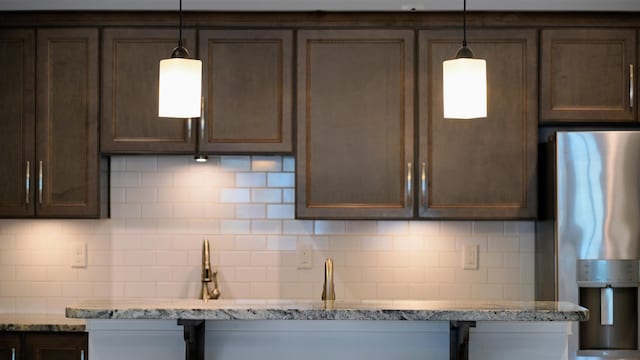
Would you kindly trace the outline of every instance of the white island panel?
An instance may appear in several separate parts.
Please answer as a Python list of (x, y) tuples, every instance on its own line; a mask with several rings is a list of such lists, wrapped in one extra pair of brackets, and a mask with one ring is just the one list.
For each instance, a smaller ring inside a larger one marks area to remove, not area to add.
[[(284, 359), (327, 360), (354, 359), (449, 360), (449, 321), (377, 321), (323, 320), (315, 321), (293, 320), (265, 320), (243, 321), (231, 320), (206, 321), (205, 346), (206, 360)], [(477, 321), (477, 327), (471, 329), (470, 344), (470, 360), (540, 360), (567, 360), (567, 337), (571, 331), (570, 322), (503, 322)], [(173, 320), (92, 320), (87, 321), (90, 355), (91, 360), (132, 359), (176, 360), (184, 358), (183, 329)]]

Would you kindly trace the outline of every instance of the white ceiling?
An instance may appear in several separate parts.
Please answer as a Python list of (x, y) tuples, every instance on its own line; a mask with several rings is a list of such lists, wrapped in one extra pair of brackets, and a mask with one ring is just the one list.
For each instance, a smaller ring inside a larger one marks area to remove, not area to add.
[[(337, 11), (399, 11), (414, 8), (418, 10), (433, 11), (460, 10), (462, 6), (462, 0), (183, 0), (183, 9), (187, 10), (264, 11), (305, 11), (314, 10)], [(467, 0), (468, 10), (541, 11), (640, 11), (640, 0)], [(0, 10), (175, 10), (178, 6), (178, 0), (0, 0)]]

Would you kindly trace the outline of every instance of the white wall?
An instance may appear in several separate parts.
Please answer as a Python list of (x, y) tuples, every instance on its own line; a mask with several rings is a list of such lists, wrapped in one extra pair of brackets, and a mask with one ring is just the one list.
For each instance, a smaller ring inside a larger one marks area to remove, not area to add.
[[(197, 164), (188, 156), (113, 156), (111, 164), (111, 218), (99, 220), (0, 220), (0, 313), (62, 313), (65, 305), (91, 298), (196, 298), (200, 289), (201, 243), (206, 236), (212, 244), (212, 264), (218, 268), (223, 298), (277, 298), (320, 299), (324, 258), (334, 258), (337, 299), (511, 299), (534, 300), (534, 222), (411, 221), (294, 221), (294, 161), (292, 157), (234, 156), (212, 157), (208, 164)], [(461, 270), (461, 246), (468, 243), (478, 244), (480, 251), (479, 270)], [(88, 268), (78, 269), (71, 268), (71, 243), (86, 240), (88, 247)], [(297, 269), (296, 247), (302, 242), (312, 243), (314, 250), (313, 269)]]
[[(398, 11), (408, 8), (431, 11), (458, 10), (462, 8), (462, 0), (453, 1), (449, 0), (219, 0), (215, 1), (205, 0), (183, 0), (183, 6), (185, 10), (251, 10), (259, 11), (288, 10), (304, 10), (346, 11), (355, 10)], [(469, 0), (467, 5), (469, 10), (502, 10), (525, 11), (640, 11), (640, 3), (636, 0), (500, 0)], [(54, 1), (46, 0), (0, 0), (0, 10), (51, 10), (62, 9), (85, 10), (174, 10), (178, 8), (178, 0), (58, 0)]]

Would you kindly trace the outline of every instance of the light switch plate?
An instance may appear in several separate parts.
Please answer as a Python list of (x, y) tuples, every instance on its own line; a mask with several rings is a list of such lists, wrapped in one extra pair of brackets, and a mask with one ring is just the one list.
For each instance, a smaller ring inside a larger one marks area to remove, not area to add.
[(465, 270), (474, 270), (478, 269), (478, 244), (464, 244), (462, 250), (462, 268)]
[(82, 241), (77, 241), (72, 243), (71, 266), (74, 268), (87, 268), (87, 247), (86, 242)]

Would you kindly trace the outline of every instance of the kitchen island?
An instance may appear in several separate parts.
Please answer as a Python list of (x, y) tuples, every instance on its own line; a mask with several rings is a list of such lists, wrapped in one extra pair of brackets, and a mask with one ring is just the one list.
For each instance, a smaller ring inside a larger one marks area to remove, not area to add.
[(86, 319), (90, 338), (90, 359), (97, 360), (113, 358), (128, 359), (151, 358), (168, 360), (182, 357), (186, 347), (187, 359), (246, 359), (259, 357), (263, 359), (324, 359), (328, 357), (339, 359), (363, 358), (372, 359), (463, 359), (470, 353), (472, 359), (567, 359), (567, 337), (571, 331), (570, 322), (588, 320), (588, 309), (564, 302), (459, 301), (360, 301), (356, 302), (221, 300), (204, 302), (199, 300), (151, 300), (147, 301), (93, 301), (67, 307), (66, 317)]

